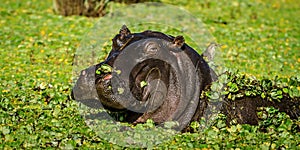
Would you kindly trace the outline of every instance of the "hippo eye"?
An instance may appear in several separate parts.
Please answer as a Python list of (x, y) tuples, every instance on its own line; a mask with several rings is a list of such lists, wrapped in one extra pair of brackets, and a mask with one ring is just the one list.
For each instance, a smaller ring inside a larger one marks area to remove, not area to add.
[(157, 52), (159, 48), (159, 44), (152, 42), (150, 42), (145, 45), (145, 49), (144, 49), (146, 53), (153, 54), (155, 54)]

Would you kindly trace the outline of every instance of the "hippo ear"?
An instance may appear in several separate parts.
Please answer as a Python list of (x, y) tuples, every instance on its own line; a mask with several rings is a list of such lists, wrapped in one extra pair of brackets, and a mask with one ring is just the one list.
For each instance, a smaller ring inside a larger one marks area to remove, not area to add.
[(131, 34), (130, 30), (128, 29), (126, 25), (123, 25), (120, 30), (119, 32), (120, 36), (120, 40), (124, 40), (123, 39)]
[(120, 49), (128, 40), (129, 39), (130, 39), (131, 32), (130, 31), (127, 27), (126, 25), (123, 25), (120, 30), (119, 32), (120, 33), (116, 35), (112, 40), (113, 43), (112, 48), (115, 50)]
[(173, 41), (173, 45), (178, 48), (181, 48), (184, 44), (185, 40), (183, 36), (178, 36), (176, 37), (175, 37)]

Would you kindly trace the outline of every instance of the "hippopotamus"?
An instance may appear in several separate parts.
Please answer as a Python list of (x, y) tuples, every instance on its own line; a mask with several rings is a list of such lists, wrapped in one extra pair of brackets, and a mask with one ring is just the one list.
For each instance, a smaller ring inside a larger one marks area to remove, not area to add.
[(186, 43), (184, 37), (180, 35), (176, 36), (168, 35), (161, 32), (148, 30), (138, 33), (132, 33), (124, 24), (118, 33), (112, 40), (112, 49), (104, 61), (82, 70), (76, 83), (72, 91), (72, 98), (92, 108), (103, 108), (112, 112), (126, 112), (126, 117), (122, 120), (133, 124), (146, 122), (148, 119), (152, 119), (156, 124), (161, 124), (168, 121), (176, 121), (178, 125), (177, 129), (182, 130), (192, 121), (197, 120), (201, 117), (203, 101), (200, 97), (201, 92), (218, 78), (215, 73), (209, 66), (202, 56)]

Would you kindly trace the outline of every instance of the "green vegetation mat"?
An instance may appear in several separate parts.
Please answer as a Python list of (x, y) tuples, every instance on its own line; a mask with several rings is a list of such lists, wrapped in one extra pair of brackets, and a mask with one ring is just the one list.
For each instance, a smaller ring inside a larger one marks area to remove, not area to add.
[[(60, 16), (53, 13), (51, 0), (0, 0), (0, 96), (0, 149), (19, 149), (24, 148), (28, 149), (51, 148), (71, 149), (79, 146), (86, 149), (107, 148), (123, 148), (103, 140), (98, 136), (87, 126), (77, 110), (77, 104), (68, 98), (73, 85), (72, 80), (72, 64), (75, 51), (84, 36), (100, 18), (89, 18), (76, 16), (66, 17)], [(300, 3), (296, 0), (263, 1), (259, 0), (244, 1), (206, 0), (202, 2), (195, 1), (163, 0), (161, 1), (185, 8), (206, 24), (207, 28), (222, 46), (220, 47), (221, 58), (224, 66), (233, 70), (239, 70), (241, 74), (247, 74), (247, 76), (253, 76), (262, 81), (274, 80), (275, 76), (279, 76), (286, 83), (280, 89), (270, 90), (269, 94), (263, 95), (252, 89), (247, 89), (245, 95), (258, 94), (264, 96), (268, 96), (273, 100), (280, 100), (280, 96), (285, 95), (292, 97), (299, 97), (300, 85), (299, 77), (300, 65)], [(178, 134), (171, 140), (156, 147), (158, 149), (177, 148), (219, 149), (230, 148), (253, 149), (274, 149), (278, 148), (295, 149), (300, 149), (300, 119), (292, 120), (285, 114), (273, 108), (263, 108), (258, 115), (261, 120), (257, 126), (234, 124), (230, 127), (226, 126), (225, 117), (221, 114), (212, 126), (199, 132)], [(111, 12), (124, 4), (110, 3), (108, 8)], [(230, 89), (236, 90), (236, 85), (230, 84)], [(199, 124), (195, 123), (190, 127), (196, 129)]]

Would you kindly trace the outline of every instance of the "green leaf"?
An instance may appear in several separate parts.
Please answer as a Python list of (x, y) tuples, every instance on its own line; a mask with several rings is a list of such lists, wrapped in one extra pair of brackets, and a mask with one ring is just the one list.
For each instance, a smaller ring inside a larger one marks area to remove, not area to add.
[(252, 92), (250, 91), (245, 91), (245, 95), (247, 96), (251, 96)]
[(113, 72), (112, 71), (112, 67), (107, 64), (103, 64), (96, 70), (96, 74), (100, 75), (100, 74), (104, 73), (105, 74)]
[(98, 68), (95, 73), (99, 75), (101, 74), (101, 71), (98, 69), (100, 68)]
[(1, 128), (3, 134), (6, 135), (10, 133), (10, 131), (9, 127), (5, 127), (5, 126)]
[(261, 93), (261, 96), (264, 100), (266, 97), (265, 93)]
[(141, 89), (142, 88), (148, 85), (149, 84), (145, 81), (141, 81), (140, 84)]
[(179, 125), (178, 122), (172, 121), (166, 121), (168, 122), (164, 122), (164, 127), (168, 129), (170, 129)]
[(116, 70), (114, 71), (118, 74), (121, 74), (121, 70)]
[(284, 93), (288, 93), (289, 89), (288, 91), (288, 88), (284, 88), (282, 89)]
[(119, 88), (117, 89), (118, 93), (119, 94), (123, 94), (124, 92), (124, 88)]
[(229, 87), (229, 91), (233, 93), (237, 92), (238, 90), (239, 92), (239, 89), (236, 83), (229, 82), (227, 85)]
[(229, 92), (228, 99), (232, 99), (232, 94), (230, 93)]
[(244, 94), (243, 93), (239, 93), (235, 95), (237, 96), (235, 97), (239, 98), (244, 97)]
[(112, 67), (107, 64), (102, 64), (104, 65), (101, 65), (100, 69), (101, 67), (101, 71), (105, 72), (103, 73), (108, 73), (112, 72)]
[(217, 92), (212, 92), (210, 96), (210, 99), (215, 100), (219, 99), (219, 93)]

